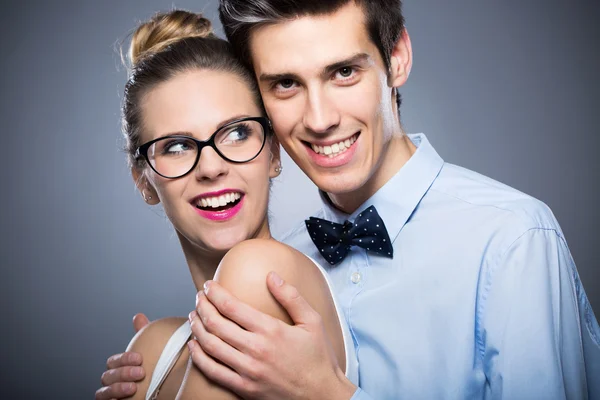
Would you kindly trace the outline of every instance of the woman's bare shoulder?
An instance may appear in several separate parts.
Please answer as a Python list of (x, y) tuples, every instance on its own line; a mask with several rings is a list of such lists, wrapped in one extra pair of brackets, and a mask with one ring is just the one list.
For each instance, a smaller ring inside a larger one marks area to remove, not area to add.
[(314, 268), (314, 264), (310, 259), (300, 252), (293, 248), (285, 244), (272, 239), (251, 239), (242, 242), (233, 247), (226, 255), (222, 261), (223, 268), (234, 269), (238, 272), (241, 272), (238, 265), (242, 265), (246, 267), (250, 266), (258, 270), (274, 270), (279, 273), (289, 274), (295, 272), (298, 267), (307, 267)]
[(214, 279), (240, 299), (260, 310), (291, 323), (288, 315), (274, 299), (268, 290), (266, 280), (269, 272), (274, 271), (286, 281), (296, 287), (307, 301), (319, 312), (326, 311), (322, 308), (328, 304), (331, 297), (325, 278), (313, 261), (297, 250), (287, 245), (272, 239), (252, 239), (240, 243), (233, 247), (223, 259)]
[(274, 240), (254, 239), (240, 243), (230, 250), (224, 258), (214, 278), (235, 296), (260, 311), (290, 324), (294, 323), (283, 307), (277, 302), (268, 289), (266, 282), (267, 276), (270, 271), (274, 271), (286, 281), (294, 286), (309, 304), (321, 317), (338, 360), (341, 366), (345, 366), (345, 354), (344, 341), (340, 322), (331, 291), (323, 272), (319, 268), (310, 258), (289, 246)]

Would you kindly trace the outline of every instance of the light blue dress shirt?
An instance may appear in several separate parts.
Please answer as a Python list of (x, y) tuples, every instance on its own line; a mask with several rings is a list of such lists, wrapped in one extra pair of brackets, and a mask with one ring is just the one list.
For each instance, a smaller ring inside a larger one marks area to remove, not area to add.
[(311, 240), (303, 223), (287, 235), (284, 241), (313, 258), (327, 270), (352, 333), (358, 356), (360, 387), (351, 400), (421, 399), (600, 399), (600, 329), (587, 299), (563, 234), (550, 209), (540, 201), (477, 173), (444, 162), (423, 135), (408, 135), (419, 149), (391, 180), (350, 216), (337, 210), (323, 197), (323, 207), (314, 216), (336, 222), (353, 221), (359, 212), (373, 204), (385, 223), (394, 247), (394, 259), (384, 258), (354, 247), (344, 261), (332, 267), (324, 260)]

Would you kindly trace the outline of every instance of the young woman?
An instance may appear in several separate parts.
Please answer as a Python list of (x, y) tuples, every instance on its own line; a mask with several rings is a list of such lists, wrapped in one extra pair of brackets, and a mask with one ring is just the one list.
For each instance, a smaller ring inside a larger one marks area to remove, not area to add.
[[(337, 309), (323, 270), (310, 259), (297, 251), (271, 238), (267, 217), (268, 197), (271, 179), (281, 172), (279, 146), (272, 134), (253, 76), (234, 57), (227, 42), (213, 35), (210, 22), (199, 15), (181, 11), (160, 14), (138, 27), (132, 39), (130, 51), (131, 73), (125, 89), (123, 109), (123, 123), (133, 178), (144, 200), (151, 205), (161, 204), (177, 233), (195, 286), (200, 291), (206, 279), (214, 279), (236, 296), (259, 310), (291, 324), (291, 319), (270, 294), (266, 286), (266, 274), (273, 270), (294, 286), (321, 316), (341, 368), (356, 384), (357, 368), (353, 345), (344, 318)], [(234, 394), (208, 381), (190, 362), (186, 344), (191, 332), (187, 318), (167, 318), (152, 322), (133, 338), (127, 350), (142, 353), (146, 378), (139, 383), (134, 399), (153, 398), (163, 399), (184, 398), (223, 399), (237, 398)]]

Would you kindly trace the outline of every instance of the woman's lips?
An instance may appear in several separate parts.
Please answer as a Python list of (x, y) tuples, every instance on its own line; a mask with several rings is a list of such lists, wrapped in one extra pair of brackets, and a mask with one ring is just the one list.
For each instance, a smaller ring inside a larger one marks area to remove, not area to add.
[(214, 221), (226, 221), (231, 219), (240, 212), (243, 207), (245, 196), (241, 194), (241, 198), (231, 207), (226, 208), (221, 210), (212, 210), (209, 208), (200, 208), (195, 204), (194, 208), (199, 215), (207, 219)]

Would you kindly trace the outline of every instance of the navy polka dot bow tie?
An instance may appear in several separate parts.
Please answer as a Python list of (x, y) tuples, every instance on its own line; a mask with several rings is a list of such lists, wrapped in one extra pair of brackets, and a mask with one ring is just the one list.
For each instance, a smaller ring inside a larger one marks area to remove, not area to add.
[(359, 246), (370, 252), (389, 258), (393, 258), (393, 248), (386, 228), (382, 220), (378, 214), (374, 206), (370, 206), (359, 214), (354, 223), (345, 220), (344, 225), (313, 217), (305, 221), (310, 236), (323, 257), (332, 265), (336, 264), (342, 261), (349, 252), (352, 246)]

